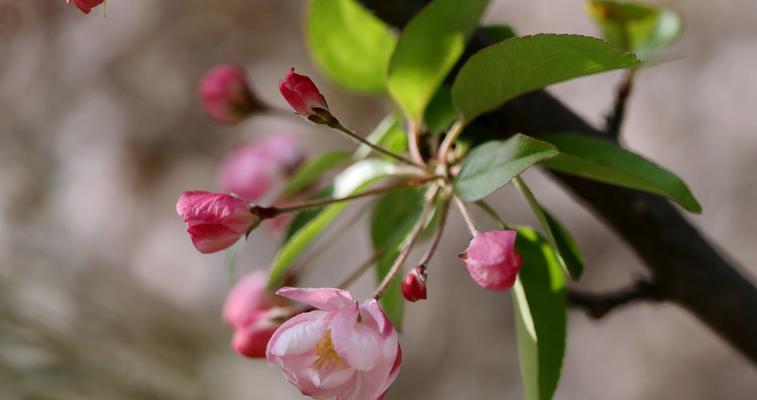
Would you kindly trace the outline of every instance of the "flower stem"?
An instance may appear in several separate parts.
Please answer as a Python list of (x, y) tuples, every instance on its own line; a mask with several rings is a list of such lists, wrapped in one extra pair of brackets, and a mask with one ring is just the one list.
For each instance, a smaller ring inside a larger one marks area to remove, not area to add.
[(457, 120), (453, 125), (448, 132), (444, 139), (439, 148), (438, 157), (438, 162), (443, 165), (447, 165), (450, 150), (452, 146), (462, 132), (464, 128), (464, 124), (462, 120)]
[(430, 246), (422, 258), (418, 265), (425, 265), (429, 263), (434, 254), (443, 235), (444, 230), (446, 223), (451, 201), (451, 196), (447, 195), (445, 198), (440, 210), (440, 215), (438, 225), (431, 242)]
[(380, 299), (384, 292), (395, 277), (408, 257), (414, 245), (422, 232), (433, 209), (433, 203), (439, 188), (432, 188), (420, 217), (414, 226), (407, 238), (407, 242), (404, 246), (388, 272), (377, 288), (373, 296), (376, 300)]
[(464, 201), (461, 200), (458, 196), (454, 196), (455, 201), (457, 206), (460, 211), (467, 226), (471, 234), (474, 236), (478, 235), (479, 233), (471, 216), (468, 208)]
[(420, 144), (419, 125), (412, 119), (408, 119), (408, 139), (409, 151), (415, 162), (421, 165), (425, 166), (426, 164), (420, 151)]
[(364, 197), (376, 195), (401, 188), (420, 186), (438, 178), (435, 176), (410, 180), (368, 190), (355, 194), (339, 198), (335, 198), (323, 200), (320, 199), (305, 201), (288, 206), (280, 207), (271, 207), (269, 208), (256, 206), (264, 218), (271, 218), (282, 214), (294, 212), (299, 212), (315, 208), (319, 208), (341, 202), (355, 200)]
[(370, 142), (344, 126), (338, 121), (335, 119), (329, 126), (345, 134), (352, 139), (369, 147), (373, 150), (377, 152), (393, 158), (401, 162), (421, 169), (427, 171), (426, 167), (411, 160), (374, 144)]

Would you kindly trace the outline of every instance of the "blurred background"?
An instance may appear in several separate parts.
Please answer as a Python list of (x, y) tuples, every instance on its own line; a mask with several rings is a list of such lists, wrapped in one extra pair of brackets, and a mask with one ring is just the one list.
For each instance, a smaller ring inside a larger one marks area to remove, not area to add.
[[(244, 360), (228, 347), (231, 332), (221, 322), (220, 309), (229, 286), (222, 255), (201, 255), (193, 248), (173, 205), (181, 191), (192, 189), (217, 190), (217, 162), (233, 145), (278, 132), (294, 132), (312, 154), (335, 147), (349, 148), (353, 145), (330, 131), (284, 116), (258, 116), (232, 128), (212, 124), (199, 107), (195, 86), (202, 73), (217, 63), (236, 62), (246, 67), (261, 98), (284, 109), (276, 84), (290, 65), (315, 77), (334, 112), (348, 125), (367, 133), (381, 118), (387, 106), (379, 99), (353, 95), (328, 82), (313, 66), (303, 41), (305, 2), (297, 0), (110, 0), (87, 17), (61, 0), (0, 0), (0, 399), (299, 399), (299, 393), (263, 361)], [(757, 276), (757, 174), (757, 74), (757, 2), (746, 0), (703, 1), (662, 0), (683, 14), (686, 26), (683, 38), (669, 51), (674, 61), (645, 69), (639, 74), (624, 131), (625, 143), (684, 177), (704, 206), (704, 214), (688, 217), (753, 277)], [(672, 305), (637, 304), (594, 322), (575, 310), (570, 314), (567, 354), (558, 399), (753, 399), (757, 390), (757, 369), (686, 312)], [(449, 229), (431, 267), (430, 300), (408, 306), (403, 343), (405, 357), (402, 372), (389, 397), (395, 399), (522, 398), (510, 297), (478, 289), (455, 256), (469, 239), (459, 216), (453, 211)], [(646, 272), (638, 259), (605, 226), (539, 172), (527, 174), (536, 193), (574, 233), (585, 255), (588, 269), (579, 287), (600, 292), (620, 288)], [(512, 24), (520, 34), (543, 32), (597, 34), (579, 1), (494, 0), (487, 21)], [(357, 206), (340, 222), (351, 234), (323, 239), (333, 245), (315, 259), (302, 285), (332, 285), (370, 252), (365, 210)], [(599, 124), (611, 103), (618, 72), (555, 86), (551, 91), (588, 119)], [(238, 267), (242, 272), (267, 267), (281, 239), (259, 229), (245, 249)], [(492, 200), (512, 223), (532, 223), (525, 205), (510, 188)], [(359, 297), (370, 295), (371, 276), (359, 281), (355, 291)]]

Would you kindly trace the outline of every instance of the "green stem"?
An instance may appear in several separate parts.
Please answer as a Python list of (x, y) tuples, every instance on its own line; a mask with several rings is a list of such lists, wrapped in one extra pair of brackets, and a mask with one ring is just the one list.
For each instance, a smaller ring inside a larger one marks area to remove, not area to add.
[(370, 142), (344, 126), (338, 121), (334, 120), (329, 126), (345, 134), (352, 139), (369, 147), (373, 150), (377, 152), (393, 158), (401, 162), (418, 168), (427, 171), (426, 167), (406, 158), (403, 156), (392, 152)]
[(458, 208), (459, 209), (468, 228), (470, 232), (475, 238), (479, 233), (471, 216), (468, 208), (464, 201), (459, 198), (455, 194), (454, 199)]
[(457, 120), (448, 132), (439, 148), (438, 159), (439, 164), (443, 165), (447, 165), (450, 150), (455, 141), (456, 141), (462, 132), (464, 128), (465, 124), (462, 120)]
[(447, 218), (449, 211), (451, 200), (451, 196), (447, 195), (444, 200), (442, 205), (441, 205), (439, 221), (438, 225), (431, 242), (430, 246), (422, 258), (418, 265), (425, 265), (429, 263), (435, 252), (442, 237), (446, 223)]

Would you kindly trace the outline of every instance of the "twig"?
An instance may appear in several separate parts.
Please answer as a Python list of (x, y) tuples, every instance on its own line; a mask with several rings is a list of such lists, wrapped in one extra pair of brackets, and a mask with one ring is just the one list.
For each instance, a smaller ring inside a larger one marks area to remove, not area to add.
[(471, 234), (474, 236), (478, 235), (479, 232), (475, 225), (475, 224), (471, 216), (468, 208), (464, 201), (461, 200), (458, 196), (454, 195), (454, 199), (457, 206), (460, 211), (467, 226)]
[(408, 119), (408, 147), (411, 155), (415, 161), (417, 163), (425, 167), (426, 165), (425, 161), (420, 150), (420, 142), (419, 125), (412, 119)]
[(424, 206), (424, 208), (417, 222), (408, 236), (408, 240), (399, 254), (394, 263), (382, 281), (377, 288), (373, 296), (377, 301), (381, 297), (386, 289), (400, 270), (410, 253), (427, 222), (428, 217), (433, 209), (433, 202), (438, 189), (434, 188), (430, 194), (429, 199)]
[(441, 144), (439, 148), (438, 158), (438, 162), (443, 165), (446, 165), (448, 161), (449, 153), (454, 143), (458, 138), (462, 132), (464, 128), (464, 124), (461, 120), (457, 120), (453, 125), (448, 132)]
[(388, 156), (408, 165), (416, 167), (427, 172), (427, 168), (423, 165), (417, 163), (401, 155), (392, 152), (379, 146), (375, 145), (349, 129), (344, 127), (340, 122), (336, 121), (328, 126), (343, 133), (354, 140), (367, 146), (377, 152)]
[(570, 305), (574, 307), (582, 309), (589, 317), (596, 319), (600, 319), (615, 309), (633, 302), (642, 300), (659, 301), (663, 299), (658, 289), (657, 284), (649, 280), (641, 279), (629, 287), (614, 292), (603, 294), (595, 294), (572, 290), (568, 290), (567, 297)]
[(615, 100), (612, 111), (607, 115), (606, 120), (605, 132), (612, 138), (615, 139), (619, 138), (621, 128), (624, 120), (627, 103), (633, 88), (633, 83), (636, 69), (630, 69), (625, 72), (620, 85), (617, 90)]
[(443, 235), (444, 230), (450, 206), (451, 198), (449, 195), (447, 195), (441, 207), (439, 220), (437, 228), (432, 239), (431, 244), (422, 258), (418, 265), (425, 265), (429, 263), (434, 254)]

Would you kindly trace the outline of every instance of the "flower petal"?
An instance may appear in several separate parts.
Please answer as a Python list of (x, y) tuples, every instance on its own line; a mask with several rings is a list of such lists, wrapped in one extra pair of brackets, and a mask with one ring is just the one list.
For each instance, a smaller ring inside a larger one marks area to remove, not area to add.
[(303, 354), (311, 351), (321, 338), (325, 335), (328, 328), (329, 322), (328, 314), (321, 311), (313, 311), (301, 314), (292, 318), (283, 324), (274, 334), (267, 346), (267, 356), (269, 363), (273, 363), (277, 362), (279, 357), (291, 355)]
[(276, 292), (276, 294), (302, 303), (308, 304), (325, 311), (336, 311), (354, 304), (355, 303), (348, 291), (332, 288), (305, 288), (283, 287)]
[(371, 328), (370, 325), (358, 322), (359, 312), (358, 304), (354, 304), (353, 306), (342, 309), (335, 315), (332, 324), (332, 336), (334, 347), (337, 353), (343, 359), (351, 366), (359, 371), (368, 371), (380, 364), (383, 359), (383, 342), (379, 332)]

